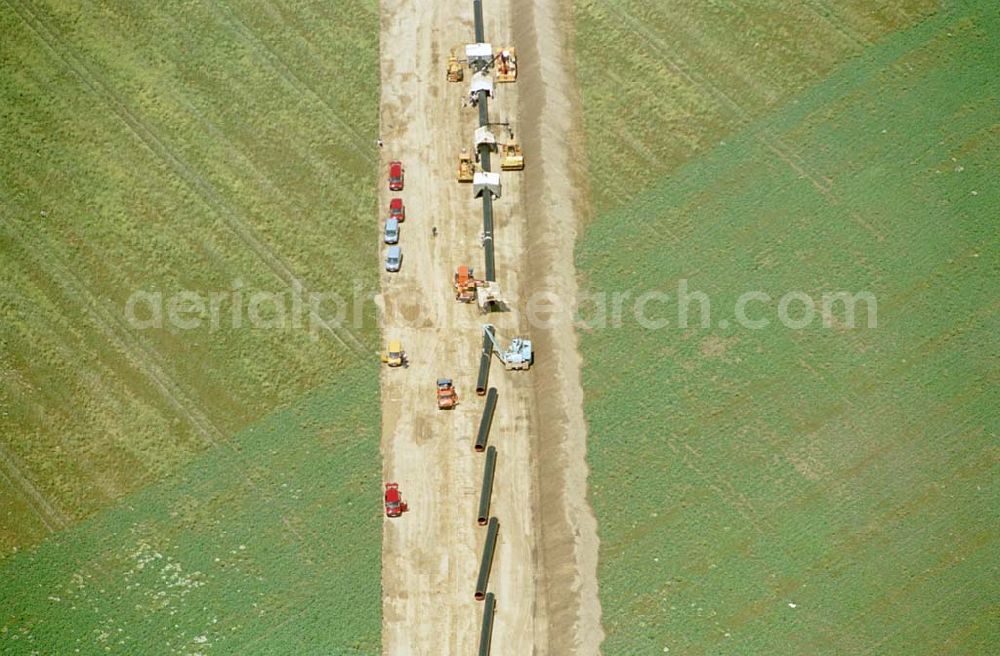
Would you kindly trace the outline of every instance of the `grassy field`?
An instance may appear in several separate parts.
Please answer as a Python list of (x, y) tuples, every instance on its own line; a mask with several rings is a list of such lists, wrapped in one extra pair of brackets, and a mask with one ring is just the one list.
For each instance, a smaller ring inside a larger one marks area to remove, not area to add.
[[(76, 643), (85, 654), (107, 645), (126, 653), (197, 650), (185, 642), (210, 608), (233, 634), (211, 653), (245, 653), (258, 639), (263, 653), (335, 653), (377, 652), (379, 629), (378, 563), (379, 529), (370, 504), (350, 501), (364, 493), (378, 497), (376, 329), (372, 304), (365, 305), (358, 325), (319, 327), (315, 333), (293, 326), (293, 298), (334, 291), (350, 299), (354, 285), (374, 290), (378, 282), (375, 243), (378, 101), (378, 5), (372, 1), (84, 3), (0, 1), (0, 485), (1, 653), (64, 653)], [(140, 289), (169, 299), (182, 290), (220, 298), (217, 327), (208, 307), (187, 314), (202, 320), (199, 328), (139, 327), (127, 320), (128, 298)], [(140, 591), (156, 581), (125, 574), (148, 550), (165, 575), (171, 562), (207, 577), (168, 612), (145, 617)], [(246, 308), (254, 292), (279, 293), (286, 320), (266, 301), (261, 308), (274, 327), (251, 327)], [(246, 564), (212, 568), (208, 555), (224, 556), (239, 540), (252, 555)], [(94, 643), (112, 618), (132, 638), (121, 646), (115, 634)], [(310, 422), (302, 427), (291, 408), (303, 408)], [(231, 321), (233, 307), (244, 307), (240, 327)], [(86, 585), (78, 594), (66, 590), (77, 580)]]
[(898, 0), (873, 9), (869, 0), (803, 0), (791, 3), (780, 0), (745, 2), (690, 0), (654, 3), (631, 0), (574, 0), (579, 59), (578, 74), (583, 96), (593, 203), (598, 212), (616, 207), (657, 182), (686, 161), (714, 147), (720, 138), (788, 101), (848, 58), (858, 54), (883, 35), (912, 23), (935, 9), (938, 0)]
[(319, 389), (234, 436), (228, 448), (213, 449), (178, 474), (128, 497), (127, 501), (53, 537), (34, 550), (23, 552), (0, 563), (4, 591), (0, 599), (0, 654), (377, 654), (380, 626), (379, 535), (381, 524), (378, 469), (357, 465), (378, 462), (378, 423), (372, 421), (370, 405), (358, 404), (359, 393), (377, 399), (378, 382), (368, 367), (343, 372), (337, 382)]
[[(1000, 649), (996, 617), (998, 407), (997, 221), (1000, 210), (1000, 85), (994, 72), (1000, 52), (1000, 12), (992, 3), (948, 2), (930, 17), (919, 7), (884, 13), (866, 24), (861, 3), (839, 3), (828, 21), (846, 32), (842, 53), (810, 51), (794, 16), (739, 23), (721, 41), (708, 41), (708, 11), (738, 19), (728, 3), (702, 3), (685, 16), (640, 14), (637, 3), (578, 2), (578, 34), (596, 215), (578, 246), (578, 264), (590, 290), (670, 293), (671, 303), (651, 306), (649, 314), (673, 323), (655, 332), (638, 327), (627, 306), (621, 329), (594, 330), (583, 337), (592, 492), (601, 538), (600, 581), (608, 654), (986, 654)], [(751, 331), (733, 323), (735, 299), (754, 289), (778, 298), (787, 292), (871, 291), (878, 300), (876, 328), (821, 323), (796, 331), (778, 324), (775, 303), (754, 305), (754, 316), (771, 317), (771, 327)], [(613, 39), (611, 21), (624, 12), (657, 34), (628, 51), (610, 51), (614, 62), (642, 61), (671, 68), (660, 47), (677, 51), (685, 73), (673, 88), (644, 84), (643, 67), (607, 65), (617, 93), (589, 66)], [(676, 292), (681, 279), (711, 298), (711, 326), (702, 329), (696, 302), (688, 330), (677, 328)], [(779, 57), (773, 69), (747, 45), (749, 36), (777, 52), (802, 52), (809, 57)], [(703, 38), (688, 40), (700, 15)], [(690, 109), (670, 109), (690, 97)]]

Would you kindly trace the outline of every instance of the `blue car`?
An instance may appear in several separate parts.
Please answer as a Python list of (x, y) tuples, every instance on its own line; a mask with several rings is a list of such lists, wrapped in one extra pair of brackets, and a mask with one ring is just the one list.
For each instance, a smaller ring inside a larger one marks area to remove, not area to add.
[(392, 246), (386, 251), (385, 268), (387, 272), (397, 272), (401, 269), (402, 257), (401, 248), (398, 246)]
[(397, 244), (399, 240), (399, 220), (394, 218), (390, 218), (385, 221), (384, 232), (384, 244)]

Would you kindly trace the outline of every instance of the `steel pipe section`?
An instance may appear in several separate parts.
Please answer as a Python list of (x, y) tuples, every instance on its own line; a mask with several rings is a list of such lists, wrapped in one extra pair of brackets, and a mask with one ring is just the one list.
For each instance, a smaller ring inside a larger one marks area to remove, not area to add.
[(486, 394), (486, 387), (489, 375), (491, 356), (485, 353), (481, 355), (480, 364), (476, 387), (476, 394), (480, 396)]
[(491, 517), (489, 520), (487, 536), (484, 545), (480, 569), (476, 585), (475, 598), (478, 601), (482, 601), (486, 596), (486, 591), (497, 539), (499, 523), (496, 517)]
[(496, 404), (498, 393), (496, 388), (491, 387), (488, 392), (475, 443), (474, 448), (476, 452), (481, 452), (485, 450), (488, 439)]
[(486, 595), (485, 600), (478, 652), (479, 656), (489, 656), (491, 648), (492, 631), (495, 612), (495, 594), (491, 592)]
[(493, 349), (492, 342), (487, 335), (484, 334), (479, 371), (477, 377), (476, 394), (480, 396), (486, 394)]
[(475, 31), (476, 43), (482, 43), (485, 41), (484, 32), (484, 26), (481, 0), (473, 0)]
[(492, 282), (496, 281), (493, 226), (493, 203), (492, 194), (486, 190), (483, 195), (483, 242), (485, 265), (485, 280)]
[(478, 94), (478, 99), (477, 104), (479, 112), (479, 121), (480, 127), (488, 125), (489, 121), (488, 114), (488, 97), (485, 90), (481, 90), (477, 92)]
[[(483, 197), (483, 242), (485, 262), (485, 279), (492, 282), (496, 282), (493, 234), (493, 223), (492, 194), (484, 190)], [(480, 91), (478, 101), (480, 126), (485, 126), (489, 124), (488, 111), (488, 99), (485, 91)], [(490, 150), (488, 144), (481, 144), (478, 150), (481, 169), (485, 172), (491, 172), (491, 163)]]
[(477, 519), (477, 523), (482, 526), (487, 524), (493, 486), (495, 471), (497, 452), (495, 446), (490, 446), (487, 450)]

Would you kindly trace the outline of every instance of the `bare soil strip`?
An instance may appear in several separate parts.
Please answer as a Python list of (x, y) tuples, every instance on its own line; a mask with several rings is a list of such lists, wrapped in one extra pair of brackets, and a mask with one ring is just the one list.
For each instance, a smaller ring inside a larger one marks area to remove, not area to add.
[[(489, 442), (499, 449), (492, 512), (500, 521), (500, 534), (489, 587), (498, 597), (492, 649), (495, 654), (542, 654), (595, 653), (601, 638), (596, 590), (596, 527), (586, 501), (585, 428), (572, 322), (568, 315), (558, 317), (546, 328), (530, 325), (525, 313), (528, 295), (548, 288), (575, 295), (572, 243), (579, 208), (551, 211), (556, 194), (579, 182), (583, 163), (573, 144), (558, 143), (568, 122), (563, 104), (574, 95), (567, 52), (557, 53), (541, 73), (537, 58), (566, 44), (536, 44), (532, 29), (519, 30), (537, 20), (549, 37), (562, 28), (554, 8), (532, 10), (531, 3), (485, 2), (486, 37), (495, 45), (517, 45), (524, 65), (517, 84), (499, 85), (490, 106), (491, 121), (509, 122), (526, 146), (527, 170), (502, 174), (503, 196), (494, 203), (497, 274), (511, 311), (482, 317), (474, 306), (456, 303), (450, 281), (457, 265), (469, 264), (482, 274), (481, 202), (473, 198), (470, 186), (456, 182), (457, 155), (462, 147), (471, 147), (478, 111), (462, 105), (471, 74), (458, 85), (446, 82), (445, 67), (450, 50), (459, 53), (473, 39), (472, 2), (381, 0), (381, 137), (383, 141), (380, 203), (383, 213), (393, 195), (405, 199), (407, 217), (401, 228), (402, 272), (382, 274), (382, 330), (385, 340), (400, 338), (409, 357), (409, 367), (382, 371), (384, 475), (398, 484), (410, 509), (402, 518), (385, 521), (383, 537), (383, 651), (387, 654), (475, 654), (483, 605), (472, 598), (485, 531), (475, 521), (484, 457), (471, 449), (484, 400), (474, 394), (483, 320), (495, 323), (502, 344), (521, 334), (534, 339), (538, 365), (528, 372), (506, 372), (496, 360), (489, 378), (500, 394)], [(436, 409), (434, 381), (443, 376), (454, 378), (461, 404), (451, 412)], [(401, 159), (406, 170), (405, 190), (395, 195), (386, 189), (385, 168), (390, 160)]]
[(542, 368), (536, 380), (536, 460), (539, 472), (538, 507), (541, 571), (540, 590), (548, 616), (547, 653), (598, 654), (603, 637), (597, 579), (598, 540), (596, 520), (587, 498), (586, 425), (580, 376), (581, 360), (577, 347), (572, 306), (578, 292), (573, 256), (575, 238), (589, 212), (581, 103), (576, 84), (571, 3), (564, 1), (539, 3), (528, 0), (514, 0), (513, 36), (521, 54), (519, 124), (526, 155), (524, 216), (527, 224), (528, 248), (525, 259), (533, 294), (550, 293), (563, 300), (560, 311), (545, 315), (548, 325), (531, 329)]

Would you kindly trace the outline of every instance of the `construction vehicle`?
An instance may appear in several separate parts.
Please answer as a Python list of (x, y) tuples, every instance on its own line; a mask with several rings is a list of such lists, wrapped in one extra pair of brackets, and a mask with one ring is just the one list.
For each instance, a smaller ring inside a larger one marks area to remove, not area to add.
[(503, 306), (503, 300), (499, 284), (493, 281), (488, 281), (475, 278), (473, 268), (461, 264), (457, 269), (453, 279), (453, 284), (455, 291), (455, 298), (460, 302), (467, 303), (476, 302), (481, 312), (485, 313), (490, 310), (491, 305)]
[(455, 289), (455, 294), (456, 300), (465, 303), (473, 302), (476, 298), (476, 289), (483, 281), (475, 279), (473, 269), (465, 265), (460, 265), (457, 269), (454, 275), (454, 280), (453, 285)]
[(500, 154), (501, 170), (507, 171), (518, 170), (523, 170), (524, 166), (524, 161), (522, 148), (515, 140), (511, 140), (500, 145)]
[(464, 70), (458, 59), (452, 51), (449, 57), (447, 68), (447, 80), (450, 82), (461, 82), (464, 78)]
[(516, 49), (513, 47), (507, 47), (499, 50), (495, 58), (496, 66), (496, 78), (498, 83), (502, 83), (515, 82), (517, 77)]
[(452, 378), (439, 378), (437, 381), (437, 401), (438, 409), (452, 409), (458, 402), (458, 396), (453, 384)]
[(503, 363), (506, 370), (529, 370), (533, 362), (533, 350), (531, 341), (521, 337), (514, 338), (506, 350), (502, 349), (495, 336), (495, 327), (491, 324), (484, 324), (483, 329), (484, 334), (492, 344), (493, 352)]
[(400, 517), (403, 513), (408, 511), (408, 505), (402, 499), (399, 489), (398, 483), (393, 482), (391, 483), (385, 483), (384, 503), (386, 516), (390, 518), (395, 518)]
[(463, 148), (458, 158), (457, 176), (458, 182), (472, 182), (474, 178), (475, 168), (471, 155), (467, 149)]
[(504, 301), (500, 289), (499, 283), (492, 281), (481, 281), (481, 284), (476, 287), (476, 300), (481, 313), (485, 314), (490, 311), (491, 306), (501, 310), (504, 308)]
[(404, 364), (405, 356), (400, 340), (391, 340), (381, 355), (381, 361), (391, 367), (397, 367)]

